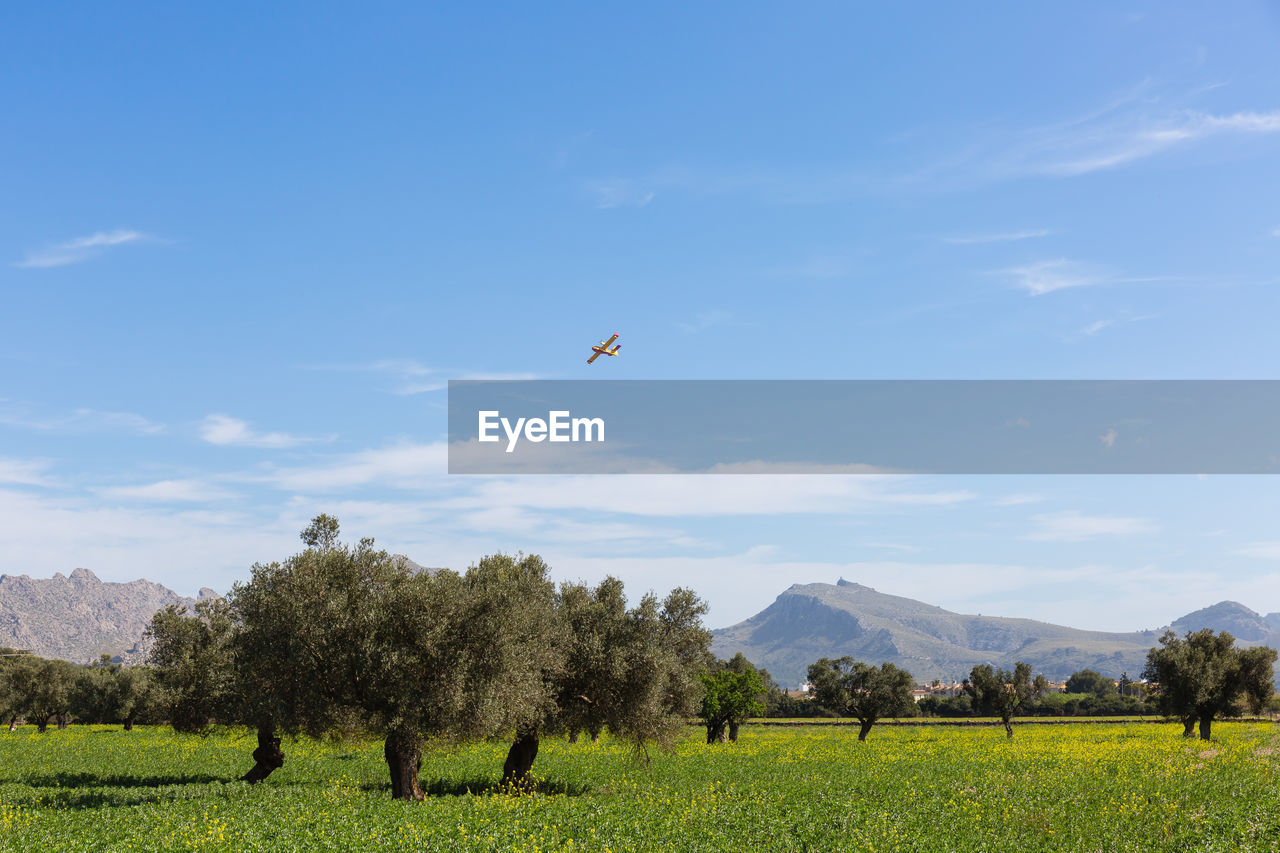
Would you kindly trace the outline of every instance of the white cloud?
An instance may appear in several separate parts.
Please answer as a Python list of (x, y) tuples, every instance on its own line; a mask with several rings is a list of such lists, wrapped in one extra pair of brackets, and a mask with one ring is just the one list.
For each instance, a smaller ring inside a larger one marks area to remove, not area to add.
[[(1090, 286), (1171, 281), (1167, 277), (1153, 276), (1136, 277), (1130, 276), (1120, 276), (1089, 264), (1060, 258), (1040, 261), (994, 271), (998, 274), (1013, 278), (1016, 286), (1026, 291), (1033, 296), (1040, 296), (1060, 290)], [(1093, 334), (1116, 321), (1107, 320), (1086, 328), (1082, 334)], [(1126, 323), (1150, 318), (1152, 314), (1127, 319)]]
[(447, 499), (441, 505), (463, 510), (496, 506), (517, 506), (543, 510), (580, 509), (590, 511), (673, 517), (793, 514), (808, 513), (824, 515), (862, 511), (889, 511), (911, 506), (944, 506), (972, 500), (976, 495), (964, 490), (934, 491), (908, 489), (906, 478), (871, 475), (860, 476), (785, 474), (685, 475), (639, 474), (622, 476), (601, 475), (495, 479), (482, 479), (466, 494)]
[(943, 242), (955, 245), (968, 245), (1018, 241), (1048, 236), (1051, 232), (1045, 229), (1019, 231), (950, 237), (943, 238)]
[(55, 485), (45, 473), (49, 466), (49, 462), (45, 460), (24, 460), (8, 458), (0, 458), (0, 483), (5, 484), (48, 486)]
[(1087, 286), (1098, 284), (1106, 280), (1097, 273), (1079, 264), (1065, 259), (1058, 259), (1037, 262), (1004, 270), (1001, 272), (1014, 278), (1017, 285), (1032, 295), (1037, 296), (1064, 289)]
[(45, 432), (60, 432), (64, 433), (106, 431), (123, 431), (149, 435), (160, 434), (166, 427), (135, 413), (103, 411), (86, 408), (77, 409), (69, 415), (45, 416), (31, 414), (25, 407), (10, 405), (0, 409), (0, 424)]
[(1223, 115), (1184, 110), (1155, 115), (1145, 111), (1106, 117), (1031, 131), (1025, 135), (1021, 148), (1004, 153), (1011, 171), (1045, 175), (1074, 176), (1116, 168), (1169, 151), (1174, 148), (1212, 137), (1226, 135), (1256, 135), (1280, 132), (1280, 112), (1241, 112)]
[(1151, 521), (1142, 518), (1110, 516), (1088, 516), (1076, 511), (1066, 511), (1057, 513), (1035, 515), (1032, 519), (1038, 529), (1024, 537), (1029, 540), (1063, 542), (1075, 542), (1106, 536), (1134, 536), (1153, 532), (1158, 529)]
[(1113, 427), (1104, 434), (1099, 437), (1100, 442), (1109, 449), (1114, 447), (1118, 438), (1118, 432)]
[(1088, 336), (1093, 336), (1104, 329), (1113, 325), (1115, 321), (1110, 319), (1096, 321), (1081, 329), (1081, 334)]
[(262, 433), (253, 431), (247, 422), (222, 414), (212, 414), (206, 417), (200, 428), (200, 435), (206, 441), (212, 444), (224, 446), (241, 446), (278, 449), (292, 447), (315, 439), (305, 438), (278, 432)]
[(75, 567), (88, 567), (106, 581), (129, 581), (142, 577), (164, 584), (183, 594), (192, 595), (204, 585), (226, 592), (233, 580), (246, 578), (254, 561), (278, 559), (299, 550), (298, 531), (303, 528), (247, 513), (193, 509), (178, 510), (155, 506), (105, 506), (100, 499), (85, 500), (61, 494), (56, 498), (0, 489), (0, 516), (7, 520), (0, 528), (0, 554), (4, 555), (3, 571), (12, 574), (23, 573), (47, 577), (55, 571), (66, 573)]
[(175, 479), (160, 481), (143, 485), (111, 487), (105, 487), (94, 490), (103, 497), (110, 499), (145, 501), (164, 503), (171, 502), (198, 502), (223, 500), (236, 496), (232, 493), (202, 481), (190, 479)]
[(1280, 541), (1263, 541), (1249, 544), (1233, 550), (1233, 554), (1263, 559), (1280, 560)]
[(266, 474), (247, 476), (246, 480), (264, 482), (280, 489), (298, 492), (328, 492), (374, 485), (383, 485), (408, 489), (421, 489), (440, 486), (447, 471), (447, 445), (443, 442), (429, 444), (408, 444), (359, 452), (314, 465), (275, 469)]
[(1039, 494), (1018, 493), (995, 499), (991, 502), (997, 506), (1016, 506), (1042, 502), (1045, 498)]
[(308, 369), (370, 372), (390, 376), (393, 381), (391, 387), (379, 389), (391, 394), (406, 396), (447, 389), (448, 380), (488, 380), (519, 381), (543, 378), (535, 373), (481, 371), (428, 366), (411, 359), (385, 359), (371, 364), (339, 366), (312, 366)]
[(52, 268), (82, 262), (97, 256), (104, 249), (147, 240), (148, 236), (140, 232), (132, 230), (117, 230), (109, 232), (98, 232), (88, 236), (76, 238), (29, 253), (25, 259), (13, 265), (24, 268)]

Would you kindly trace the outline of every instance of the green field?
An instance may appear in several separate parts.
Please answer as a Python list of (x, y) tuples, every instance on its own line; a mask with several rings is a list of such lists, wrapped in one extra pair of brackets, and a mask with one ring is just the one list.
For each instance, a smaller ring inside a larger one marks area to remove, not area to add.
[(705, 746), (694, 729), (673, 754), (659, 754), (645, 767), (617, 743), (546, 741), (535, 764), (541, 792), (516, 796), (492, 791), (506, 750), (502, 744), (479, 744), (456, 753), (427, 755), (422, 768), (426, 803), (391, 802), (380, 743), (286, 742), (287, 765), (257, 788), (233, 780), (248, 767), (252, 739), (240, 731), (203, 737), (176, 735), (164, 728), (73, 727), (40, 735), (31, 727), (0, 733), (0, 850), (525, 850), (798, 850), (1239, 851), (1280, 850), (1280, 729), (1268, 723), (1222, 723), (1212, 743), (1184, 740), (1177, 725), (1064, 725), (1020, 727), (1011, 741), (997, 728), (883, 727), (861, 746), (849, 727), (746, 727), (738, 745)]

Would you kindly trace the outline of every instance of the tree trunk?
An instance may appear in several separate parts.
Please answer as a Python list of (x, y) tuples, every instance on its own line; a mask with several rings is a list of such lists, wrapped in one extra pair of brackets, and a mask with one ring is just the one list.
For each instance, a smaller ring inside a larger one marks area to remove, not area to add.
[(68, 722), (67, 715), (63, 714), (58, 716), (58, 721), (57, 726), (58, 730), (64, 730), (68, 727)]
[(18, 727), (18, 716), (12, 716), (9, 725), (9, 732), (15, 732)]
[(425, 798), (419, 783), (419, 772), (421, 765), (421, 752), (422, 740), (418, 735), (393, 732), (388, 734), (384, 746), (384, 756), (389, 767), (393, 799), (402, 799), (408, 801), (420, 801)]
[(707, 744), (712, 744), (722, 742), (725, 738), (725, 731), (724, 733), (725, 723), (718, 721), (706, 723), (706, 727), (707, 735), (706, 740)]
[(569, 743), (574, 744), (578, 743), (579, 737), (579, 731), (575, 729), (569, 735), (568, 739)]
[(874, 724), (875, 720), (870, 719), (860, 721), (860, 729), (858, 739), (861, 742), (865, 742), (871, 729)]
[(133, 715), (128, 717), (123, 720), (123, 727), (124, 731), (133, 731), (134, 719)]
[(1200, 717), (1199, 722), (1199, 735), (1201, 740), (1209, 741), (1211, 737), (1211, 731), (1212, 715), (1205, 715)]
[(264, 725), (257, 728), (257, 747), (252, 754), (255, 764), (240, 780), (255, 784), (266, 779), (275, 770), (282, 766), (284, 762), (284, 755), (281, 748), (281, 738), (275, 737), (274, 726)]
[(46, 733), (49, 720), (49, 717), (38, 717), (36, 719), (37, 729), (38, 733)]
[(524, 785), (538, 752), (539, 744), (537, 731), (518, 732), (504, 764), (502, 784), (506, 786)]
[(1011, 724), (1010, 719), (1004, 719), (1003, 722), (1006, 733), (1007, 738), (1013, 738), (1013, 730)]
[(1190, 717), (1183, 720), (1184, 726), (1183, 736), (1187, 738), (1191, 738), (1195, 736), (1196, 717)]
[(588, 730), (590, 734), (592, 743), (598, 743), (601, 731), (599, 727), (595, 727)]
[(740, 721), (733, 720), (729, 722), (728, 735), (728, 741), (736, 743), (739, 731)]

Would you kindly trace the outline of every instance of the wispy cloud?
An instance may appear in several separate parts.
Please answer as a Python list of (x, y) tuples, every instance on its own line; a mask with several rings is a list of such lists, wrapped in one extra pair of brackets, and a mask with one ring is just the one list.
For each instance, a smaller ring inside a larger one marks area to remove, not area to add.
[(998, 498), (991, 502), (996, 506), (1017, 506), (1041, 502), (1045, 499), (1042, 495), (1027, 493), (1017, 493)]
[(389, 393), (405, 396), (447, 389), (448, 380), (504, 380), (508, 381), (531, 380), (541, 378), (538, 374), (517, 372), (495, 372), (468, 370), (427, 366), (411, 359), (385, 359), (371, 364), (342, 367), (329, 367), (317, 369), (351, 370), (369, 372), (386, 375), (392, 379), (392, 386), (383, 390)]
[(1030, 540), (1064, 542), (1082, 541), (1105, 536), (1128, 536), (1154, 532), (1157, 528), (1150, 520), (1133, 517), (1105, 516), (1088, 516), (1076, 511), (1035, 515), (1032, 520), (1038, 528), (1025, 537)]
[(122, 500), (144, 501), (161, 503), (178, 502), (200, 502), (226, 499), (234, 497), (233, 493), (199, 480), (189, 479), (172, 479), (141, 485), (99, 488), (94, 491), (104, 498)]
[(202, 438), (212, 444), (226, 446), (240, 446), (277, 449), (292, 447), (320, 439), (301, 437), (279, 432), (264, 433), (253, 430), (247, 422), (222, 414), (211, 414), (205, 418), (199, 429)]
[(610, 178), (608, 179), (590, 181), (585, 184), (586, 191), (594, 197), (597, 209), (611, 209), (625, 207), (645, 207), (656, 197), (656, 193), (643, 182), (626, 178)]
[(1100, 442), (1108, 449), (1113, 449), (1119, 436), (1118, 431), (1112, 428), (1099, 437)]
[(1082, 329), (1080, 333), (1085, 336), (1093, 336), (1107, 327), (1114, 325), (1115, 321), (1111, 319), (1103, 319), (1090, 324)]
[(729, 324), (734, 320), (731, 313), (724, 310), (717, 309), (700, 313), (691, 321), (682, 321), (677, 323), (678, 327), (687, 334), (693, 334), (704, 331), (712, 327)]
[(33, 414), (28, 407), (16, 404), (5, 405), (0, 400), (0, 425), (18, 427), (40, 432), (73, 433), (104, 431), (119, 431), (150, 435), (162, 433), (166, 427), (162, 424), (153, 422), (141, 415), (127, 412), (104, 411), (81, 407), (66, 415), (45, 415)]
[[(1175, 281), (1171, 278), (1160, 276), (1123, 276), (1097, 266), (1063, 258), (1039, 261), (998, 270), (994, 273), (1013, 279), (1015, 285), (1033, 296), (1040, 296), (1060, 290), (1092, 286)], [(1110, 323), (1103, 323), (1091, 332), (1085, 330), (1084, 334), (1093, 334)], [(1132, 319), (1147, 319), (1149, 315)]]
[(943, 242), (954, 245), (969, 245), (1004, 242), (1011, 242), (1044, 237), (1049, 235), (1053, 232), (1045, 229), (1019, 231), (947, 237), (942, 238)]
[(1191, 111), (1183, 111), (1164, 117), (1143, 117), (1116, 125), (1085, 129), (1085, 133), (1070, 133), (1057, 137), (1048, 134), (1044, 139), (1045, 157), (1038, 167), (1044, 174), (1071, 176), (1111, 169), (1165, 152), (1175, 147), (1219, 135), (1269, 134), (1280, 132), (1280, 111), (1261, 112), (1239, 112), (1227, 115), (1216, 115)]
[(18, 485), (50, 486), (54, 483), (45, 473), (50, 464), (45, 460), (26, 460), (7, 458), (0, 458), (0, 483)]
[(148, 235), (134, 230), (116, 230), (108, 232), (99, 232), (48, 246), (42, 249), (30, 252), (24, 260), (14, 263), (14, 266), (24, 268), (51, 268), (83, 262), (97, 256), (104, 250), (119, 246), (149, 240)]
[(1262, 541), (1252, 543), (1233, 550), (1232, 553), (1239, 555), (1264, 559), (1280, 560), (1280, 541)]
[(421, 490), (440, 486), (440, 480), (447, 472), (447, 445), (441, 442), (433, 444), (407, 444), (363, 451), (311, 465), (276, 469), (266, 474), (248, 476), (246, 480), (263, 482), (285, 491), (325, 493), (374, 485)]
[(1037, 296), (1064, 289), (1096, 285), (1105, 280), (1098, 272), (1090, 269), (1084, 265), (1064, 259), (1056, 259), (1037, 262), (1001, 270), (1002, 273), (1012, 277), (1017, 285), (1032, 295)]

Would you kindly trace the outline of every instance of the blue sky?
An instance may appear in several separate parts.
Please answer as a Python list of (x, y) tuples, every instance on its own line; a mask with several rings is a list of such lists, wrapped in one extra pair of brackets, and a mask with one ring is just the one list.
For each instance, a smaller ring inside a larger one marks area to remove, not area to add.
[[(969, 10), (744, 4), (474, 8), (461, 4), (204, 4), (52, 4), (0, 9), (0, 171), (0, 572), (44, 576), (84, 565), (111, 581), (147, 576), (186, 593), (247, 577), (249, 564), (291, 554), (305, 520), (320, 510), (422, 563), (460, 568), (494, 550), (542, 552), (562, 578), (620, 574), (635, 591), (688, 583), (709, 598), (713, 626), (753, 614), (789, 584), (845, 578), (956, 609), (1119, 629), (1153, 627), (1225, 597), (1280, 611), (1280, 482), (1264, 477), (449, 478), (444, 472), (445, 382), (452, 378), (1276, 378), (1280, 232), (1280, 11), (1261, 3), (1004, 5)], [(586, 367), (586, 347), (618, 330), (624, 355)]]

